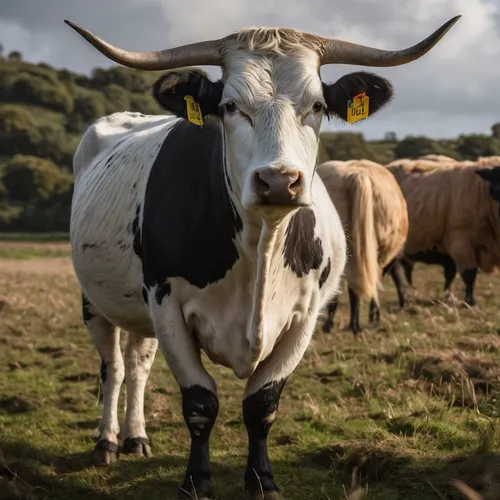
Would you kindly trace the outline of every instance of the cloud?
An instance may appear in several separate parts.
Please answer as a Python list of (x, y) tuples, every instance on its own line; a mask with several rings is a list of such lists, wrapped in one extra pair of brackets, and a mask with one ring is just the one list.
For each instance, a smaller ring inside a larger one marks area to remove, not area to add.
[[(423, 58), (407, 65), (391, 68), (365, 68), (392, 80), (397, 96), (389, 107), (370, 120), (340, 129), (363, 132), (369, 138), (382, 137), (385, 131), (395, 131), (400, 137), (410, 133), (447, 137), (474, 132), (489, 133), (491, 125), (500, 119), (500, 94), (496, 92), (497, 66), (500, 59), (500, 6), (496, 1), (482, 0), (351, 0), (345, 3), (325, 0), (199, 0), (188, 2), (181, 0), (86, 0), (82, 2), (69, 2), (65, 0), (17, 0), (0, 4), (0, 40), (6, 51), (20, 50), (26, 59), (87, 73), (95, 66), (108, 67), (112, 64), (62, 22), (66, 18), (82, 25), (116, 45), (133, 50), (154, 50), (196, 41), (220, 37), (250, 25), (284, 26), (387, 49), (405, 48), (425, 38), (451, 17), (462, 13), (462, 18), (443, 39)], [(363, 69), (355, 66), (338, 65), (321, 68), (324, 81), (332, 81), (347, 73)], [(219, 69), (205, 68), (213, 76), (220, 76)]]

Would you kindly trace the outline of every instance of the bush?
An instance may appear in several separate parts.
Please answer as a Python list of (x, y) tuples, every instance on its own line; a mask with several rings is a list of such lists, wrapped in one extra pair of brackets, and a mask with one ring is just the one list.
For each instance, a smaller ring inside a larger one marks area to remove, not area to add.
[(462, 154), (464, 158), (471, 160), (475, 160), (480, 156), (491, 156), (500, 155), (500, 140), (494, 137), (478, 134), (472, 135), (460, 135), (457, 141), (457, 150)]
[(376, 156), (370, 145), (365, 142), (363, 134), (359, 133), (352, 133), (347, 132), (343, 133), (328, 133), (322, 134), (322, 143), (327, 156), (331, 160), (336, 160), (345, 161), (353, 159), (367, 159), (375, 161), (376, 160)]
[(398, 143), (395, 149), (396, 158), (416, 158), (430, 154), (437, 154), (446, 155), (444, 148), (440, 146), (438, 142), (427, 137), (421, 136), (416, 137), (407, 137)]
[(66, 114), (71, 113), (73, 109), (73, 100), (67, 91), (64, 86), (56, 86), (40, 78), (21, 74), (15, 82), (6, 97), (11, 101), (20, 102), (41, 106)]
[(43, 200), (47, 200), (54, 194), (68, 189), (67, 177), (63, 174), (53, 162), (32, 156), (24, 155), (15, 155), (12, 159), (5, 164), (2, 173), (2, 181), (7, 193), (8, 199), (15, 202), (22, 202), (35, 203)]

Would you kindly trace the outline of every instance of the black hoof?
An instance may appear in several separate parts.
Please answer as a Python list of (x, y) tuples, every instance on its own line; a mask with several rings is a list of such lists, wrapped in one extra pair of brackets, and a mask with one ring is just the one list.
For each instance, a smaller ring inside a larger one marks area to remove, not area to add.
[(123, 442), (122, 452), (125, 454), (130, 454), (139, 456), (143, 456), (148, 458), (152, 455), (151, 448), (151, 444), (148, 438), (138, 437), (126, 437)]
[(363, 332), (363, 330), (361, 327), (353, 325), (349, 325), (349, 331), (350, 329), (354, 336), (357, 336), (358, 334)]
[(107, 440), (99, 440), (95, 446), (92, 456), (92, 462), (96, 465), (107, 466), (112, 464), (116, 462), (118, 458), (118, 445), (114, 443)]
[(325, 333), (330, 333), (333, 326), (333, 322), (329, 320), (328, 320), (323, 324), (322, 329), (322, 331)]
[(178, 496), (179, 500), (187, 500), (185, 499), (194, 500), (212, 500), (211, 487), (211, 481), (209, 477), (205, 475), (200, 475), (195, 478), (192, 476), (186, 474), (185, 480), (179, 487), (179, 494)]

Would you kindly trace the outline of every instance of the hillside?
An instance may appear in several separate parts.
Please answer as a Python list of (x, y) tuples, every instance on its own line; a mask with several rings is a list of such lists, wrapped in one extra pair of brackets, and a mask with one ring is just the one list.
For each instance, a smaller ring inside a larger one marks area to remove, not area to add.
[[(56, 69), (44, 63), (35, 64), (24, 61), (20, 52), (12, 52), (6, 57), (0, 56), (0, 232), (64, 232), (68, 230), (72, 185), (71, 164), (74, 151), (80, 137), (88, 125), (101, 116), (114, 112), (127, 110), (156, 115), (162, 112), (151, 96), (151, 86), (160, 73), (142, 72), (121, 67), (94, 70), (90, 77), (73, 73), (65, 69)], [(384, 164), (396, 158), (431, 153), (438, 153), (459, 158), (474, 158), (480, 155), (500, 154), (500, 127), (497, 123), (493, 128), (494, 136), (462, 136), (455, 141), (437, 141), (424, 137), (407, 138), (398, 142), (393, 135), (384, 141), (366, 141), (361, 133), (327, 133), (322, 135), (319, 157), (321, 161), (332, 159), (368, 158)]]

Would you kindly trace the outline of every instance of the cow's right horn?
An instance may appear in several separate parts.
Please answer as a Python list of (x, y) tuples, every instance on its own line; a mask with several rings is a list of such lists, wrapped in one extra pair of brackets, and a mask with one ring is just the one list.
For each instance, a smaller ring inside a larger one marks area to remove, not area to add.
[(222, 60), (219, 50), (219, 42), (215, 40), (195, 43), (164, 50), (151, 52), (130, 52), (112, 45), (96, 36), (89, 31), (67, 20), (64, 21), (104, 55), (115, 62), (131, 68), (151, 71), (172, 69), (189, 66), (208, 65), (221, 66)]

